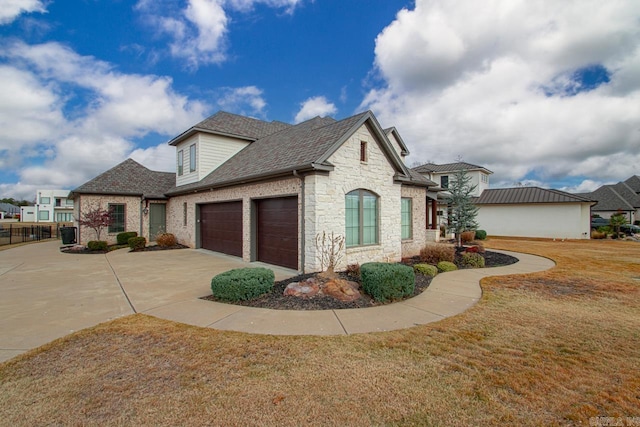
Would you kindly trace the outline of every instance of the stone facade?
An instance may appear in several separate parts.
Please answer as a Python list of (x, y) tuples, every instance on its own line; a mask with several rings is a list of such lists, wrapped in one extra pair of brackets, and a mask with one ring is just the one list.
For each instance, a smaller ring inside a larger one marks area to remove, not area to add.
[[(140, 220), (143, 216), (142, 210), (143, 208), (140, 197), (132, 196), (91, 195), (90, 195), (83, 194), (78, 196), (74, 206), (74, 218), (81, 218), (83, 213), (98, 208), (108, 210), (110, 204), (125, 204), (125, 231), (136, 231), (140, 235), (144, 235), (144, 229), (146, 228), (148, 235), (148, 223), (144, 228), (144, 222)], [(78, 226), (78, 243), (86, 245), (88, 241), (97, 240), (94, 230), (86, 227), (80, 227), (76, 221), (76, 226)], [(117, 233), (109, 233), (108, 228), (104, 228), (101, 233), (100, 240), (106, 241), (110, 244), (115, 244)]]
[(429, 234), (426, 228), (426, 193), (424, 188), (409, 186), (402, 186), (402, 198), (412, 198), (412, 239), (402, 240), (402, 257), (411, 257), (419, 254), (421, 249), (424, 247), (426, 242), (433, 238)]
[[(252, 200), (275, 197), (298, 196), (299, 208), (299, 218), (301, 211), (301, 179), (293, 177), (271, 181), (219, 189), (172, 197), (167, 208), (167, 231), (175, 235), (179, 243), (192, 247), (198, 247), (197, 224), (197, 206), (201, 204), (230, 201), (243, 201), (243, 261), (255, 261), (255, 254), (252, 254), (251, 245), (252, 238), (251, 234), (252, 226), (251, 222)], [(298, 226), (299, 254), (302, 248), (300, 247), (301, 223), (300, 221)], [(186, 203), (186, 217), (183, 211)]]

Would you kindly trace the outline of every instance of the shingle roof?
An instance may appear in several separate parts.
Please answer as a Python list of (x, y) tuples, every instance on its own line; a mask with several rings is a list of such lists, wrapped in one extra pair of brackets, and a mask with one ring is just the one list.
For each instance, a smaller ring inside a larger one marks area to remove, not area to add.
[[(170, 191), (169, 194), (178, 194), (189, 191), (216, 187), (266, 178), (280, 174), (290, 174), (295, 170), (300, 171), (318, 169), (330, 170), (333, 166), (327, 162), (328, 157), (360, 126), (367, 122), (385, 138), (384, 132), (380, 128), (371, 111), (362, 113), (339, 121), (329, 118), (318, 117), (269, 135), (253, 142), (197, 183), (183, 185)], [(418, 185), (428, 185), (428, 181), (420, 180), (410, 181)], [(397, 159), (399, 169), (407, 169), (401, 166), (401, 161)], [(406, 179), (410, 179), (407, 171)]]
[(426, 173), (435, 172), (439, 173), (444, 172), (453, 172), (457, 171), (461, 169), (470, 170), (484, 170), (491, 174), (493, 172), (481, 166), (476, 165), (464, 162), (455, 162), (457, 163), (439, 164), (429, 163), (413, 168), (415, 170), (420, 173)]
[(181, 141), (195, 133), (201, 131), (213, 133), (246, 139), (253, 141), (293, 126), (292, 125), (276, 121), (270, 122), (220, 111), (197, 124), (173, 139), (168, 143), (171, 145), (176, 145)]
[(640, 194), (640, 177), (636, 175), (629, 177), (626, 181), (624, 181), (636, 194)]
[(516, 188), (496, 189), (485, 189), (480, 196), (475, 202), (477, 204), (521, 204), (544, 203), (578, 203), (593, 202), (589, 198), (576, 195), (557, 190), (534, 187), (520, 187)]
[(626, 211), (633, 211), (636, 207), (640, 207), (640, 199), (628, 186), (623, 183), (619, 183), (615, 185), (604, 185), (590, 193), (584, 193), (580, 196), (585, 196), (597, 201), (596, 205), (592, 207), (592, 211), (615, 211), (619, 210)]
[(165, 193), (175, 186), (175, 173), (171, 172), (162, 172), (152, 171), (131, 159), (128, 159), (110, 169), (93, 179), (73, 190), (71, 193), (76, 194), (102, 194), (143, 196), (146, 198), (165, 198)]

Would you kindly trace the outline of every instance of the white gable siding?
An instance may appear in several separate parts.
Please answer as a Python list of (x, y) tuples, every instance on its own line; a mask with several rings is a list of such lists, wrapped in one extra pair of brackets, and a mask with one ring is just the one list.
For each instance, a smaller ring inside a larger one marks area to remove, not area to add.
[[(304, 272), (320, 271), (315, 242), (316, 235), (323, 233), (345, 236), (346, 231), (345, 210), (345, 194), (357, 189), (363, 189), (376, 193), (379, 197), (378, 201), (379, 215), (379, 244), (345, 249), (338, 269), (343, 269), (349, 264), (373, 261), (399, 261), (402, 253), (401, 236), (401, 185), (393, 182), (395, 171), (378, 144), (364, 124), (327, 160), (336, 167), (330, 174), (316, 174), (305, 177), (305, 243)], [(367, 142), (367, 162), (360, 162), (360, 153), (361, 141)]]
[(480, 229), (485, 230), (489, 236), (525, 237), (567, 239), (588, 239), (590, 235), (590, 208), (589, 203), (572, 203), (550, 204), (523, 204), (501, 205), (479, 205), (477, 220)]
[(390, 132), (387, 136), (398, 156), (398, 157), (404, 161), (404, 157), (402, 154), (402, 149), (400, 144), (393, 133), (394, 132)]
[[(182, 142), (176, 146), (176, 163), (178, 158), (178, 152), (182, 149), (184, 158), (183, 165), (183, 173), (181, 176), (177, 174), (177, 163), (176, 166), (176, 185), (179, 186), (200, 181), (215, 169), (221, 165), (234, 155), (247, 146), (249, 142), (233, 138), (209, 134), (199, 133)], [(190, 172), (190, 146), (196, 144), (196, 171)]]

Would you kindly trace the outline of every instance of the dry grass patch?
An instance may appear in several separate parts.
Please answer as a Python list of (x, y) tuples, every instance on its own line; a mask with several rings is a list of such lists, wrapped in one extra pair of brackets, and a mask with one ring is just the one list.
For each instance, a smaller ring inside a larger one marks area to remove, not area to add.
[(226, 332), (188, 326), (141, 315), (127, 317), (73, 334), (0, 366), (0, 410), (7, 425), (391, 425), (588, 425), (589, 416), (640, 416), (640, 321), (638, 265), (640, 246), (618, 242), (567, 242), (561, 243), (490, 240), (486, 246), (543, 254), (556, 260), (558, 267), (541, 274), (484, 279), (484, 299), (467, 313), (434, 324), (401, 331), (343, 337), (275, 337)]

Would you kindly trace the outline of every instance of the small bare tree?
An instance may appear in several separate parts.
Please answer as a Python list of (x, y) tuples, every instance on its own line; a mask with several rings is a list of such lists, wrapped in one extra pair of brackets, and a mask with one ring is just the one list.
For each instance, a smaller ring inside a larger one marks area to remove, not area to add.
[(321, 269), (331, 275), (335, 272), (335, 268), (343, 258), (343, 251), (345, 243), (345, 238), (341, 235), (336, 235), (332, 232), (330, 235), (323, 231), (321, 235), (319, 232), (316, 236), (316, 242), (317, 256), (321, 265)]
[(82, 213), (80, 218), (78, 220), (78, 224), (91, 229), (94, 230), (96, 236), (96, 240), (100, 240), (102, 230), (112, 224), (112, 218), (110, 212), (107, 210), (100, 208), (100, 206), (94, 206), (87, 211)]

